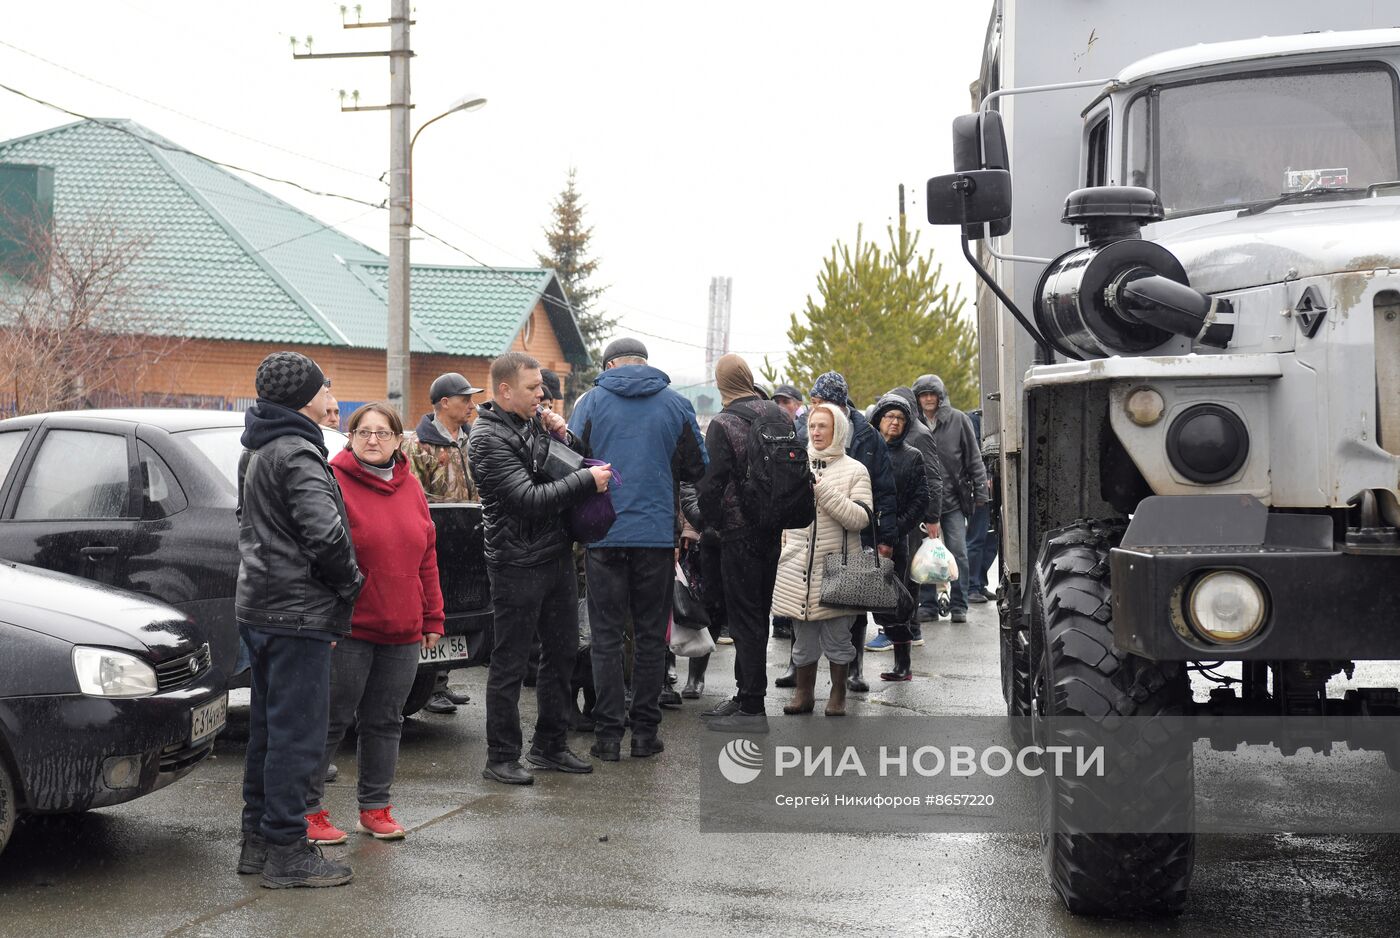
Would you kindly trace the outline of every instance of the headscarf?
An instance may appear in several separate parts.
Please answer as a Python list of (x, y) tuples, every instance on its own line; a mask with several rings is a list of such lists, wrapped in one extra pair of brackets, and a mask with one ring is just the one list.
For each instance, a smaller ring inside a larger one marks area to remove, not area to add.
[(730, 353), (720, 358), (715, 365), (716, 382), (721, 395), (721, 405), (726, 407), (734, 401), (747, 397), (759, 396), (755, 386), (752, 372), (747, 362), (738, 354)]
[[(850, 422), (842, 407), (831, 403), (825, 403), (812, 408), (808, 416), (808, 454), (810, 459), (814, 461), (820, 460), (829, 462), (844, 456), (846, 444), (850, 434)], [(825, 449), (817, 450), (811, 440), (811, 417), (820, 410), (835, 416), (832, 441)]]

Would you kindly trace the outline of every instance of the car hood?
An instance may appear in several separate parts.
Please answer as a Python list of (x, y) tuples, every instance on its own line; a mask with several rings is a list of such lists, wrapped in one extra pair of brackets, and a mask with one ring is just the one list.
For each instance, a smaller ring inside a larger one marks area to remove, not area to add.
[(1214, 294), (1311, 277), (1353, 271), (1400, 268), (1400, 197), (1384, 197), (1300, 207), (1281, 206), (1256, 215), (1230, 218), (1159, 239), (1186, 267), (1192, 286), (1205, 293)]
[(70, 576), (0, 560), (0, 621), (75, 644), (109, 647), (130, 651), (156, 662), (192, 652), (197, 647), (189, 618), (170, 606), (127, 592)]

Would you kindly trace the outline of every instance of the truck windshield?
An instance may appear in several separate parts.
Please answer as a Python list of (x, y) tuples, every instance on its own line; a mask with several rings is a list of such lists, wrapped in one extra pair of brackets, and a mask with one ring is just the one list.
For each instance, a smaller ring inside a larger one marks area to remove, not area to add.
[(1127, 112), (1126, 183), (1151, 187), (1160, 195), (1167, 217), (1206, 212), (1267, 201), (1288, 194), (1322, 188), (1359, 188), (1400, 178), (1397, 162), (1396, 95), (1393, 73), (1382, 65), (1341, 70), (1279, 72), (1154, 88), (1132, 99)]

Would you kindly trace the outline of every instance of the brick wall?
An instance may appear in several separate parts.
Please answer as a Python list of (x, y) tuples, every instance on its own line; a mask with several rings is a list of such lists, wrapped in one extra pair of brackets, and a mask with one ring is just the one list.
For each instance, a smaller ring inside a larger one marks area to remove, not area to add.
[[(267, 354), (286, 348), (311, 356), (333, 382), (333, 392), (339, 400), (363, 402), (383, 399), (386, 387), (385, 354), (382, 350), (203, 340), (189, 340), (177, 353), (155, 367), (140, 382), (140, 391), (151, 394), (192, 395), (221, 397), (233, 402), (255, 396), (254, 382), (257, 365)], [(490, 358), (416, 354), (412, 356), (411, 388), (408, 411), (413, 414), (429, 410), (428, 387), (439, 374), (457, 370), (479, 387), (487, 388)], [(571, 370), (541, 302), (511, 348), (528, 351), (545, 366), (566, 375)]]

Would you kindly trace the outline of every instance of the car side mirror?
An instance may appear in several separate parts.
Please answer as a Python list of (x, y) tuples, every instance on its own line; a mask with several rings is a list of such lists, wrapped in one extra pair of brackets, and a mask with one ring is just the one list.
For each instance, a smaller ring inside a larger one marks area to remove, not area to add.
[(1012, 208), (1011, 174), (1005, 169), (987, 169), (953, 173), (932, 178), (927, 182), (926, 199), (929, 223), (937, 225), (951, 225), (975, 226), (976, 238), (981, 236), (983, 223), (1009, 222)]
[[(952, 126), (954, 166), (955, 172), (964, 173), (976, 170), (1009, 170), (1008, 148), (1001, 113), (994, 111), (981, 111), (956, 117)], [(989, 223), (965, 226), (964, 233), (969, 240), (979, 240), (985, 236), (998, 237), (1010, 232), (1010, 217)]]

